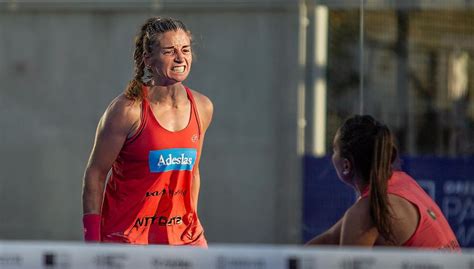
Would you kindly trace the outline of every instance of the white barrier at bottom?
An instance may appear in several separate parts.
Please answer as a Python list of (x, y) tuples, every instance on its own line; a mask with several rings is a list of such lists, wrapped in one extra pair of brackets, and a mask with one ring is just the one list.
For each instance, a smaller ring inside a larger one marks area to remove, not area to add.
[(333, 269), (448, 269), (474, 269), (474, 253), (464, 250), (462, 254), (418, 250), (414, 249), (395, 249), (383, 248), (373, 249), (351, 248), (307, 248), (292, 246), (247, 245), (210, 245), (209, 249), (203, 249), (187, 247), (152, 246), (138, 246), (111, 244), (94, 244), (55, 242), (6, 241), (0, 241), (0, 269), (138, 269)]

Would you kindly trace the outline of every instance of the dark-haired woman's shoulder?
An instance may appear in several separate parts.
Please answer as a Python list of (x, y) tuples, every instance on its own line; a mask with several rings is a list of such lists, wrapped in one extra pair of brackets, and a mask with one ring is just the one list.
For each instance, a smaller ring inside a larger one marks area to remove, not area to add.
[(379, 234), (372, 221), (370, 215), (370, 205), (368, 197), (360, 199), (353, 205), (347, 210), (343, 218), (341, 233), (341, 245), (346, 245), (373, 246)]
[(213, 112), (213, 104), (212, 102), (208, 97), (201, 93), (195, 90), (191, 90), (195, 100), (201, 120), (203, 124), (203, 128), (205, 131), (210, 124), (212, 120)]

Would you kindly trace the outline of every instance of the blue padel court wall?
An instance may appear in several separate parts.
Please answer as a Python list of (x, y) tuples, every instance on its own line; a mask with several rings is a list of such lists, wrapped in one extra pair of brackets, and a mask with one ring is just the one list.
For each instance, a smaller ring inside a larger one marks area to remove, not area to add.
[[(401, 169), (414, 177), (417, 181), (435, 200), (446, 216), (462, 247), (474, 247), (474, 157), (457, 158), (419, 157), (401, 156)], [(318, 158), (311, 156), (305, 156), (303, 162), (304, 179), (303, 188), (303, 240), (306, 241), (330, 227), (341, 217), (345, 211), (356, 200), (356, 195), (352, 188), (341, 182), (338, 178), (332, 165), (330, 156)]]

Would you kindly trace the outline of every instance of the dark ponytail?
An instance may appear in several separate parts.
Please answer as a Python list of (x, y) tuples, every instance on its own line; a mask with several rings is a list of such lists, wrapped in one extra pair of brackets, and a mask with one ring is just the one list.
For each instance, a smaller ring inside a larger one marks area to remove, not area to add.
[(370, 169), (370, 177), (369, 181), (371, 186), (370, 191), (370, 212), (372, 219), (380, 234), (388, 241), (394, 243), (391, 226), (391, 219), (392, 215), (390, 211), (390, 206), (388, 200), (387, 188), (388, 180), (392, 174), (392, 169), (393, 143), (391, 134), (388, 128), (384, 125), (378, 125), (375, 137), (372, 161), (372, 165)]
[(154, 17), (148, 19), (141, 27), (139, 32), (135, 39), (135, 48), (133, 57), (134, 59), (134, 74), (133, 78), (129, 83), (125, 91), (126, 97), (133, 100), (141, 100), (144, 98), (142, 88), (144, 84), (143, 77), (144, 79), (146, 67), (144, 60), (145, 53), (152, 54), (159, 41), (160, 36), (166, 32), (171, 31), (176, 31), (180, 29), (186, 32), (191, 40), (193, 40), (191, 34), (183, 23), (178, 20), (170, 18), (164, 18)]
[(391, 221), (392, 215), (389, 204), (387, 191), (388, 181), (392, 174), (392, 164), (397, 157), (397, 152), (392, 135), (387, 126), (376, 121), (373, 117), (366, 115), (362, 116), (356, 115), (346, 120), (339, 131), (341, 152), (343, 156), (353, 161), (355, 170), (364, 182), (363, 183), (370, 186), (370, 215), (375, 226), (384, 239), (395, 244), (391, 226)]

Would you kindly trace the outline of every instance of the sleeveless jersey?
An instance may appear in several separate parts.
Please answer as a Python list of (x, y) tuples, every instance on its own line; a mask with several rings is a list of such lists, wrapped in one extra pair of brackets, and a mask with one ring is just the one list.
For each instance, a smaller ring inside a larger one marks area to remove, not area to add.
[[(101, 242), (118, 242), (134, 244), (206, 245), (202, 227), (197, 216), (192, 194), (193, 174), (199, 162), (200, 155), (201, 129), (198, 111), (191, 91), (185, 87), (191, 106), (190, 118), (186, 127), (179, 131), (173, 132), (162, 127), (154, 115), (148, 101), (144, 98), (141, 105), (141, 123), (135, 135), (127, 139), (112, 167), (111, 174), (107, 185), (102, 208), (101, 237)], [(144, 87), (144, 93), (148, 88)]]
[[(388, 182), (388, 186), (387, 193), (399, 196), (411, 202), (418, 210), (420, 217), (418, 225), (414, 233), (402, 246), (410, 247), (431, 248), (442, 249), (454, 251), (460, 251), (460, 246), (448, 222), (440, 209), (428, 194), (417, 184), (415, 180), (405, 173), (400, 171), (394, 171), (392, 176)], [(369, 197), (369, 191), (367, 190), (363, 193), (362, 197)]]

